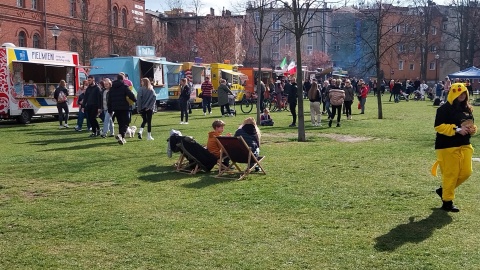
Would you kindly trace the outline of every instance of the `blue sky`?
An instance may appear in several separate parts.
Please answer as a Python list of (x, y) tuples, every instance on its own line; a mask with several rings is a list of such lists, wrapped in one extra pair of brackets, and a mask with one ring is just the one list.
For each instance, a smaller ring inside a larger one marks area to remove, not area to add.
[[(233, 10), (232, 5), (233, 7), (234, 0), (200, 0), (201, 5), (202, 3), (200, 14), (198, 15), (204, 15), (209, 13), (210, 7), (214, 7), (216, 15), (220, 15), (223, 8)], [(160, 11), (168, 10), (170, 9), (168, 5), (166, 0), (145, 0), (145, 8), (155, 11), (157, 10)], [(193, 11), (191, 0), (183, 0), (186, 6), (185, 10), (189, 11), (189, 10)]]

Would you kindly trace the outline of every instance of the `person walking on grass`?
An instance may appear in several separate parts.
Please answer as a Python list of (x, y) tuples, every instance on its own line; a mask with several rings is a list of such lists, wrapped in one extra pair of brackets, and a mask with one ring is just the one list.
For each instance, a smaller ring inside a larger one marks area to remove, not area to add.
[[(190, 97), (190, 89), (187, 83), (187, 79), (183, 77), (180, 81), (180, 90), (179, 103), (181, 114), (181, 120), (180, 124), (188, 124), (188, 105)], [(185, 121), (184, 123), (184, 119), (185, 117)]]
[(352, 85), (350, 80), (347, 79), (345, 83), (344, 92), (345, 92), (344, 105), (347, 118), (347, 120), (351, 120), (352, 118), (352, 106), (355, 96), (354, 89)]
[(461, 211), (452, 203), (455, 196), (455, 189), (467, 180), (472, 175), (472, 164), (473, 148), (470, 142), (470, 137), (476, 133), (478, 127), (474, 124), (473, 111), (472, 107), (469, 103), (469, 97), (468, 90), (463, 83), (455, 83), (450, 88), (446, 103), (441, 106), (437, 109), (434, 126), (436, 133), (435, 147), (437, 160), (433, 166), (431, 172), (435, 177), (437, 174), (437, 168), (439, 165), (442, 176), (442, 186), (435, 191), (442, 200), (441, 209), (451, 212), (457, 212)]
[(320, 109), (321, 97), (321, 93), (318, 86), (316, 81), (314, 81), (310, 86), (309, 90), (308, 88), (307, 96), (310, 102), (310, 108), (311, 122), (313, 126), (321, 126), (321, 113)]
[(151, 134), (151, 125), (153, 113), (154, 108), (156, 100), (156, 96), (152, 85), (148, 78), (142, 78), (141, 82), (141, 86), (137, 94), (137, 109), (138, 113), (142, 115), (142, 122), (137, 135), (139, 139), (142, 139), (142, 135), (145, 125), (147, 125), (147, 140), (154, 140)]
[(118, 143), (122, 145), (126, 143), (125, 136), (129, 123), (129, 117), (128, 117), (130, 106), (129, 102), (127, 100), (127, 96), (131, 100), (135, 102), (137, 101), (133, 93), (123, 81), (123, 76), (119, 74), (116, 79), (112, 84), (112, 86), (109, 92), (109, 97), (107, 103), (108, 112), (111, 116), (114, 113), (118, 123), (119, 128), (119, 132), (116, 136)]
[(205, 77), (205, 81), (201, 84), (201, 88), (202, 92), (201, 91), (202, 99), (202, 106), (204, 115), (206, 115), (208, 109), (208, 113), (211, 114), (211, 106), (212, 96), (213, 86), (211, 82), (210, 81), (210, 77), (206, 76), (208, 77)]
[(89, 74), (88, 79), (88, 86), (85, 92), (84, 105), (85, 109), (81, 109), (85, 111), (89, 120), (92, 130), (90, 137), (95, 137), (100, 136), (100, 127), (97, 118), (101, 112), (102, 96), (100, 87), (96, 84), (93, 76)]
[(101, 136), (102, 138), (106, 138), (107, 137), (107, 133), (110, 132), (110, 137), (114, 137), (114, 125), (112, 117), (108, 112), (108, 108), (107, 103), (108, 105), (109, 92), (112, 86), (112, 81), (108, 78), (107, 78), (103, 80), (104, 88), (102, 94), (102, 109), (104, 117), (103, 122), (103, 128)]
[(229, 104), (229, 95), (234, 95), (227, 85), (225, 79), (220, 79), (220, 85), (218, 88), (218, 104), (220, 107), (221, 115), (224, 116), (228, 116), (232, 117), (233, 115), (231, 112)]
[(342, 112), (342, 106), (344, 102), (345, 96), (345, 91), (340, 89), (341, 82), (340, 78), (335, 81), (335, 86), (332, 87), (329, 92), (329, 99), (332, 107), (332, 111), (328, 125), (331, 128), (332, 124), (334, 118), (337, 113), (337, 122), (336, 127), (340, 127), (340, 123)]
[[(66, 88), (66, 84), (65, 80), (61, 80), (58, 87), (56, 89), (54, 93), (54, 98), (57, 102), (58, 117), (60, 125), (59, 124), (59, 129), (66, 128), (68, 128), (69, 111), (68, 104), (68, 91)], [(64, 122), (64, 125), (62, 125), (62, 122)]]

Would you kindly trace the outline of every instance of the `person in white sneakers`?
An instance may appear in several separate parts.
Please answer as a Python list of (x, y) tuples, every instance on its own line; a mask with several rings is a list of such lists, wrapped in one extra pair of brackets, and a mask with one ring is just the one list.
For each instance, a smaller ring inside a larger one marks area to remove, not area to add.
[(154, 108), (156, 100), (156, 96), (152, 84), (148, 78), (142, 78), (141, 82), (141, 86), (137, 94), (137, 110), (139, 114), (141, 114), (143, 120), (140, 127), (138, 134), (137, 134), (139, 139), (142, 139), (142, 135), (145, 125), (147, 125), (147, 140), (155, 140), (151, 135), (151, 124), (153, 113)]
[[(191, 91), (190, 88), (187, 83), (187, 79), (183, 77), (180, 81), (180, 89), (181, 87), (180, 95), (178, 100), (181, 112), (181, 120), (180, 124), (188, 124), (188, 108)], [(184, 123), (184, 119), (185, 117), (185, 121)]]

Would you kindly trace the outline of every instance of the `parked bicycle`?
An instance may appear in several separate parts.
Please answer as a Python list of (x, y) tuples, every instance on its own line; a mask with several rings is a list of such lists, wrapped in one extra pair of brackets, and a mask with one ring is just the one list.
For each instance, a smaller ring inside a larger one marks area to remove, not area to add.
[[(249, 113), (252, 111), (254, 107), (257, 108), (257, 95), (254, 93), (245, 93), (240, 104), (241, 111), (244, 113)], [(263, 106), (263, 108), (268, 108), (270, 109), (271, 104), (269, 99), (264, 99)]]

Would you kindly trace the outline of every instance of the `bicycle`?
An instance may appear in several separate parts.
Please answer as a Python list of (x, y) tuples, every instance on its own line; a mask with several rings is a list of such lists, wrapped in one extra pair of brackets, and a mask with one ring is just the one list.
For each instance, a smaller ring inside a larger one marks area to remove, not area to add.
[(272, 100), (268, 102), (270, 102), (268, 107), (271, 112), (278, 111), (283, 111), (281, 110), (289, 111), (288, 101), (287, 100), (287, 96), (282, 95), (282, 100), (279, 102), (278, 103), (277, 95), (274, 95)]
[[(247, 92), (244, 96), (240, 105), (241, 111), (244, 113), (250, 113), (253, 109), (254, 105), (257, 109), (257, 98), (256, 94), (247, 94)], [(271, 105), (271, 101), (268, 99), (264, 99), (263, 104), (263, 108), (269, 108), (270, 110)]]
[(256, 103), (257, 99), (255, 94), (244, 93), (246, 94), (244, 95), (240, 105), (241, 111), (244, 113), (250, 113), (253, 109), (254, 103), (256, 107)]

